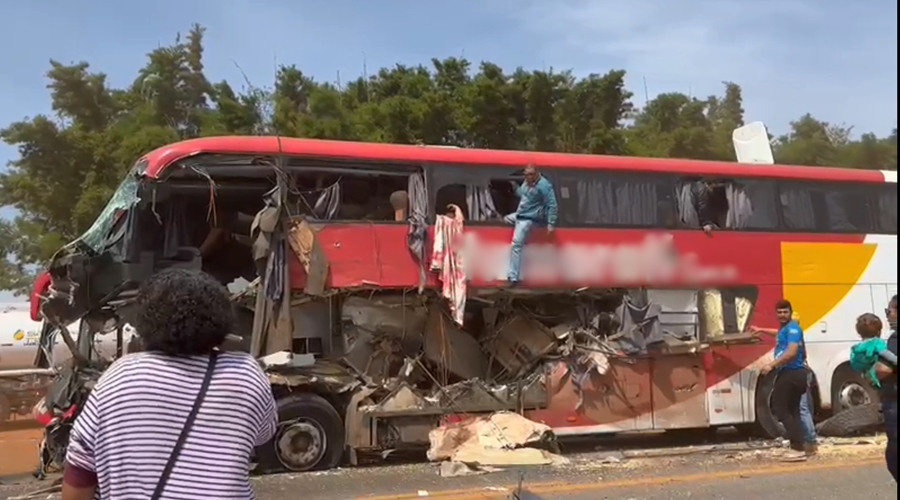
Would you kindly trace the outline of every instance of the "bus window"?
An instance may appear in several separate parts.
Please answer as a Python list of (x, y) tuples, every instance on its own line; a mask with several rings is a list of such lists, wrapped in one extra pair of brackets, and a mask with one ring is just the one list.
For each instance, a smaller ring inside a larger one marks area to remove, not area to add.
[(874, 230), (874, 223), (868, 197), (864, 189), (858, 186), (835, 185), (822, 190), (826, 202), (828, 222), (828, 230), (837, 232), (852, 232), (869, 233)]
[(874, 223), (871, 209), (864, 187), (856, 185), (784, 183), (781, 188), (780, 199), (784, 216), (786, 228), (790, 230), (848, 233), (867, 233), (873, 230)]
[(363, 221), (382, 222), (403, 221), (408, 207), (394, 206), (405, 200), (408, 204), (407, 188), (409, 181), (409, 175), (365, 170), (354, 172), (347, 169), (343, 171), (307, 170), (294, 176), (294, 209), (296, 214), (304, 214), (320, 220)]
[[(522, 182), (521, 169), (483, 168), (478, 169), (449, 166), (441, 166), (434, 169), (434, 183), (437, 188), (435, 195), (435, 213), (446, 214), (448, 205), (452, 204), (458, 206), (462, 210), (467, 222), (501, 222), (505, 215), (515, 212), (518, 205), (516, 187)], [(547, 171), (541, 174), (548, 175)]]
[(893, 183), (889, 183), (879, 189), (877, 195), (876, 215), (877, 227), (877, 232), (882, 234), (897, 235), (897, 185)]
[(776, 188), (774, 181), (764, 180), (752, 180), (748, 179), (732, 181), (726, 187), (726, 198), (729, 204), (725, 227), (738, 230), (747, 229), (769, 230), (778, 228), (778, 219), (775, 201)]
[(676, 228), (678, 220), (674, 195), (674, 180), (664, 175), (650, 174), (646, 175), (616, 172), (578, 171), (553, 172), (557, 178), (556, 187), (561, 222), (565, 225), (574, 226), (582, 225), (616, 227), (657, 227)]
[(780, 187), (780, 202), (784, 220), (785, 228), (790, 231), (816, 231), (816, 219), (811, 195), (808, 191), (800, 188), (799, 186), (786, 183)]

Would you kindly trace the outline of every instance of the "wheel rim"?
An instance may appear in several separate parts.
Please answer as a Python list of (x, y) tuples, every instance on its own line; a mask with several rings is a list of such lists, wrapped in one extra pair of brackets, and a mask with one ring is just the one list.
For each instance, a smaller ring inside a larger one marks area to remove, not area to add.
[(302, 472), (310, 470), (318, 464), (324, 456), (327, 449), (327, 438), (323, 429), (317, 422), (305, 419), (300, 419), (281, 424), (275, 441), (277, 458), (286, 469), (296, 472)]
[(844, 384), (839, 392), (839, 399), (840, 403), (843, 408), (850, 408), (867, 404), (871, 404), (872, 400), (867, 390), (860, 384), (852, 382), (849, 382)]

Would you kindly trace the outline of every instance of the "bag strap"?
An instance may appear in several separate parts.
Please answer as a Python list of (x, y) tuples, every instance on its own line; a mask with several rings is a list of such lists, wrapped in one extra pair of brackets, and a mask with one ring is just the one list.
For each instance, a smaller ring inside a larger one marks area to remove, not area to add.
[(153, 494), (151, 496), (151, 500), (159, 500), (180, 453), (186, 441), (186, 439), (194, 423), (205, 395), (208, 390), (217, 361), (219, 352), (214, 350), (210, 353), (208, 366), (203, 380), (191, 410), (187, 417), (183, 428), (174, 446), (170, 456), (162, 472)]

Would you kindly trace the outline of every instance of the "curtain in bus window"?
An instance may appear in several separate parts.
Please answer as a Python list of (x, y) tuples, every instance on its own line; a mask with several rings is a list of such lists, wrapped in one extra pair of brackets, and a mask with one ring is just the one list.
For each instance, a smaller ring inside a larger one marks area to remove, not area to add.
[(787, 229), (800, 230), (814, 230), (816, 227), (816, 220), (811, 197), (808, 191), (789, 187), (781, 189), (781, 203), (785, 222)]
[(468, 207), (468, 217), (469, 221), (487, 221), (493, 219), (497, 219), (501, 217), (494, 205), (489, 186), (486, 184), (482, 185), (466, 185), (466, 200)]
[(418, 292), (422, 293), (426, 281), (425, 258), (425, 243), (427, 235), (426, 219), (428, 199), (424, 173), (420, 172), (410, 176), (408, 184), (409, 209), (407, 245), (419, 268)]
[(749, 197), (743, 188), (730, 182), (726, 187), (726, 196), (729, 206), (728, 212), (726, 215), (726, 227), (733, 229), (743, 229), (748, 228), (753, 215), (753, 209), (751, 201)]
[(828, 229), (836, 231), (858, 231), (861, 229), (851, 222), (848, 207), (845, 203), (847, 200), (842, 199), (843, 197), (839, 193), (832, 191), (824, 192), (824, 197), (827, 209), (828, 225)]
[(729, 212), (726, 219), (726, 226), (735, 229), (775, 229), (778, 225), (777, 211), (775, 205), (774, 183), (770, 181), (749, 180), (731, 183), (726, 189), (726, 194), (729, 204)]
[(620, 225), (653, 226), (657, 224), (657, 205), (658, 201), (657, 186), (652, 183), (630, 182), (618, 182), (616, 189), (616, 219), (615, 223)]
[(599, 181), (579, 181), (576, 185), (576, 194), (578, 202), (578, 211), (580, 222), (585, 224), (608, 225), (614, 224), (615, 216), (615, 202), (613, 186), (609, 182)]
[(699, 215), (694, 205), (694, 199), (691, 182), (680, 183), (676, 190), (678, 210), (682, 226), (689, 228), (700, 228)]
[(890, 184), (891, 188), (881, 193), (878, 198), (878, 225), (879, 232), (890, 234), (897, 234), (897, 228), (898, 204), (897, 206), (898, 197), (895, 184)]
[(335, 218), (338, 212), (340, 203), (341, 195), (340, 184), (336, 182), (324, 189), (320, 194), (314, 205), (313, 210), (314, 217), (318, 219), (330, 220)]
[[(165, 212), (163, 219), (162, 217), (164, 227), (163, 232), (163, 240), (162, 257), (167, 259), (172, 258), (178, 254), (179, 248), (195, 245), (199, 245), (199, 243), (192, 241), (191, 224), (188, 222), (186, 204), (182, 203), (169, 203)], [(148, 244), (148, 248), (157, 248)]]

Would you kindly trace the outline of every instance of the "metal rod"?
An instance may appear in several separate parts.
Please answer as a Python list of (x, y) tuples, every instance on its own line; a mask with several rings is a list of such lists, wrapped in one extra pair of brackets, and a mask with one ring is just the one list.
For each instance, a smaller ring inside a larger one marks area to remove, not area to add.
[(51, 376), (56, 374), (58, 370), (54, 369), (32, 368), (30, 369), (8, 370), (0, 371), (0, 378), (12, 378), (33, 375), (47, 375)]

